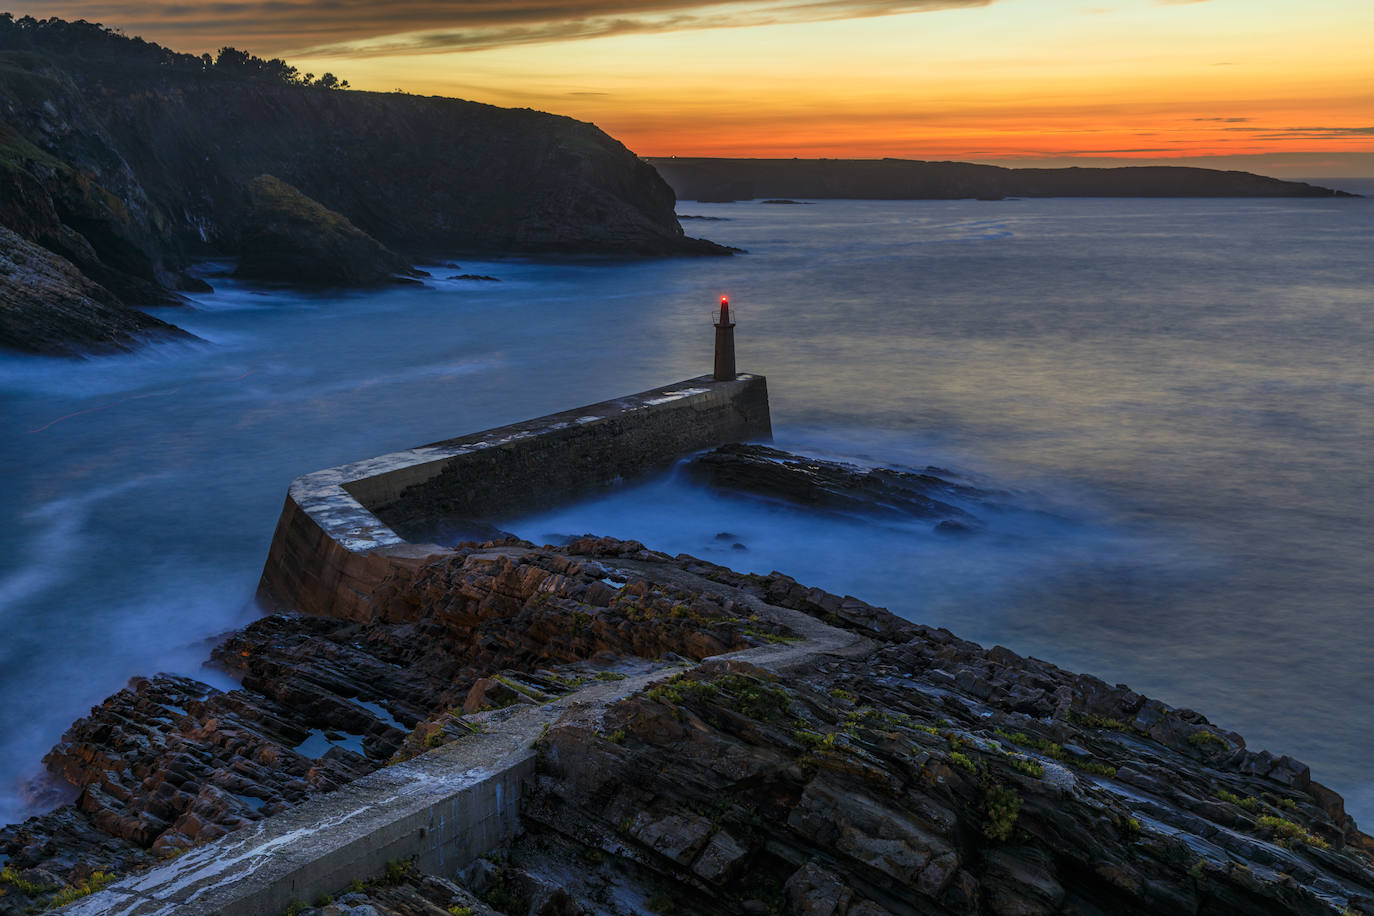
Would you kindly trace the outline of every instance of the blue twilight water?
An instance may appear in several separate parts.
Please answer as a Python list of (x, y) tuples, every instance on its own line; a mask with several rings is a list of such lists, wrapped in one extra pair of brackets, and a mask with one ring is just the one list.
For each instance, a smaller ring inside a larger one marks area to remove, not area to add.
[(328, 297), (253, 291), (224, 280), (196, 308), (166, 315), (206, 341), (81, 362), (0, 356), (0, 743), (0, 822), (22, 811), (17, 790), (70, 721), (136, 673), (196, 671), (211, 638), (252, 618), (251, 597), (288, 480), (303, 472), (699, 375), (710, 367), (709, 307), (721, 292), (738, 305), (740, 366), (768, 375), (780, 445), (877, 464), (941, 465), (1015, 491), (983, 537), (938, 541), (922, 526), (815, 517), (767, 504), (702, 493), (672, 475), (594, 503), (507, 524), (532, 537), (587, 531), (621, 535), (762, 572), (776, 568), (983, 642), (1006, 645), (1200, 710), (1259, 745), (1298, 756), (1374, 821), (1374, 678), (1370, 558), (1374, 509), (1374, 201), (1046, 200), (994, 202), (823, 202), (810, 206), (681, 204), (690, 232), (749, 249), (747, 257), (636, 262), (464, 262), (461, 271), (499, 276), (503, 283), (437, 280), (425, 288)]

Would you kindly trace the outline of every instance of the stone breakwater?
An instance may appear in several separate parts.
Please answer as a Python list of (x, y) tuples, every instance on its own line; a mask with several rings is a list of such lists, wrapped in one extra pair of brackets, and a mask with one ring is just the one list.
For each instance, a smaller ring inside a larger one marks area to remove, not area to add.
[[(554, 705), (584, 688), (661, 669), (655, 681), (595, 709), (556, 714), (537, 741), (533, 775), (524, 785), (518, 836), (498, 855), (461, 868), (373, 870), (311, 891), (339, 899), (312, 912), (336, 915), (367, 904), (380, 914), (445, 912), (635, 913), (665, 910), (698, 913), (1374, 913), (1374, 845), (1344, 812), (1341, 800), (1294, 759), (1249, 749), (1242, 738), (1205, 717), (999, 647), (989, 649), (896, 617), (859, 599), (809, 588), (783, 574), (745, 575), (684, 555), (669, 557), (632, 542), (587, 537), (557, 549), (516, 542), (465, 546), (389, 594), (388, 607), (409, 608), (404, 621), (366, 623), (274, 616), (251, 626), (216, 650), (219, 663), (245, 671), (242, 689), (221, 694), (205, 686), (134, 684), (75, 725), (51, 760), (85, 784), (77, 804), (0, 832), (8, 872), (0, 912), (15, 912), (68, 888), (89, 888), (93, 873), (124, 874), (229, 830), (223, 844), (275, 812), (306, 811), (341, 780), (344, 763), (356, 774), (435, 748), (456, 747), (499, 729), (502, 716)], [(817, 632), (849, 634), (848, 648), (810, 649)]]
[(708, 376), (479, 433), (308, 474), (292, 482), (270, 549), (258, 591), (266, 605), (304, 613), (366, 621), (387, 614), (372, 597), (382, 582), (411, 575), (424, 564), (451, 553), (433, 540), (440, 528), (466, 522), (484, 526), (494, 516), (548, 505), (616, 484), (625, 479), (667, 466), (684, 454), (740, 440), (772, 438), (765, 377), (743, 374), (733, 381), (717, 381)]

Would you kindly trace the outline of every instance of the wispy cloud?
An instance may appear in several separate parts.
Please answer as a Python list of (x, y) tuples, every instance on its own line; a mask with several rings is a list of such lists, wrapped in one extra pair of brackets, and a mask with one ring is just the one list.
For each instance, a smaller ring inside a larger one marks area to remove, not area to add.
[(1320, 139), (1356, 139), (1368, 137), (1374, 138), (1374, 126), (1350, 127), (1338, 127), (1317, 126), (1313, 127), (1287, 127), (1283, 128), (1265, 127), (1232, 127), (1220, 128), (1224, 131), (1252, 134), (1254, 139), (1299, 139), (1303, 140)]
[(1061, 155), (1097, 155), (1120, 154), (1133, 154), (1159, 152), (1171, 153), (1178, 152), (1172, 147), (1141, 147), (1139, 148), (1102, 149), (1072, 149), (1062, 151)]
[(381, 4), (373, 0), (217, 0), (201, 3), (178, 0), (114, 0), (58, 0), (49, 4), (48, 14), (99, 21), (123, 28), (127, 33), (158, 36), (162, 41), (200, 46), (234, 41), (259, 54), (287, 50), (319, 56), (348, 56), (478, 50), (510, 45), (604, 37), (614, 35), (852, 19), (987, 6), (998, 0), (740, 0), (710, 3), (699, 0), (462, 0), (398, 0)]
[(367, 39), (308, 48), (305, 53), (315, 56), (365, 56), (483, 50), (503, 46), (637, 34), (842, 20), (985, 6), (996, 0), (767, 0), (763, 2), (702, 3), (689, 0), (657, 0), (628, 4), (591, 0), (554, 0), (555, 11), (541, 6), (539, 14), (526, 19), (527, 9), (521, 5), (505, 12), (493, 11), (489, 20), (464, 20), (458, 28), (412, 31), (378, 39)]
[(1252, 121), (1252, 118), (1240, 117), (1197, 117), (1190, 120), (1197, 122), (1236, 123), (1247, 123)]

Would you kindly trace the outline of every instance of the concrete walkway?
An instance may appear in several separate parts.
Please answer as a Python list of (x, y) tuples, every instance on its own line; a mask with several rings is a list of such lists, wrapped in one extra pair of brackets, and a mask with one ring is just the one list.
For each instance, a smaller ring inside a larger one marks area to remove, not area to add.
[[(482, 731), (403, 763), (383, 768), (345, 787), (187, 853), (63, 908), (64, 913), (86, 916), (211, 916), (275, 916), (294, 902), (311, 903), (324, 894), (336, 894), (354, 880), (381, 876), (389, 860), (414, 859), (421, 870), (447, 877), (485, 853), (502, 845), (518, 833), (522, 781), (535, 771), (534, 743), (545, 730), (558, 722), (597, 725), (609, 705), (687, 669), (673, 665), (618, 681), (599, 681), (544, 705), (511, 707), (494, 714)], [(826, 655), (856, 656), (870, 652), (873, 642), (796, 611), (774, 606), (751, 594), (664, 564), (601, 558), (600, 563), (620, 579), (644, 579), (731, 598), (767, 620), (787, 627), (801, 641), (757, 647), (713, 657), (743, 661), (776, 671), (814, 663)]]

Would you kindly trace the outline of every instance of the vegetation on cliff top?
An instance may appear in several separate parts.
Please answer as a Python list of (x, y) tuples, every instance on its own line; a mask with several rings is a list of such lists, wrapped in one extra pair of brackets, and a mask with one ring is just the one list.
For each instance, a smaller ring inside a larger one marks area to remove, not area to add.
[(350, 84), (329, 72), (317, 77), (312, 73), (303, 73), (282, 59), (267, 59), (227, 46), (220, 49), (216, 55), (182, 53), (102, 25), (84, 20), (68, 21), (55, 17), (40, 19), (25, 15), (17, 19), (11, 12), (0, 13), (0, 52), (27, 52), (64, 58), (64, 63), (77, 62), (83, 66), (151, 67), (168, 71), (207, 74), (235, 80), (256, 80), (284, 85), (307, 86), (326, 89), (348, 89)]

